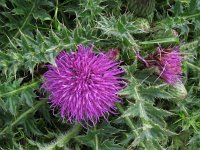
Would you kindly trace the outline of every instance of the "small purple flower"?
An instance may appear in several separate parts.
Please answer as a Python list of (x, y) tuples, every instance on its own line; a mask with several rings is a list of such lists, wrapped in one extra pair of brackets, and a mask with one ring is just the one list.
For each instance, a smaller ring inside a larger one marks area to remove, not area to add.
[(90, 47), (85, 47), (79, 44), (77, 52), (66, 53), (65, 50), (59, 53), (55, 60), (57, 66), (50, 65), (48, 71), (44, 75), (45, 80), (43, 86), (50, 94), (49, 98), (53, 108), (58, 108), (63, 119), (66, 118), (71, 122), (73, 121), (78, 122), (85, 121), (87, 124), (90, 119), (94, 126), (101, 116), (105, 116), (105, 113), (113, 113), (115, 109), (115, 103), (119, 101), (119, 96), (118, 98), (117, 92), (122, 89), (123, 82), (121, 79), (120, 75), (124, 71), (118, 66), (120, 64), (109, 58), (109, 55), (102, 53), (97, 54), (92, 51), (94, 46)]
[(180, 55), (181, 53), (179, 52), (179, 48), (177, 45), (177, 47), (170, 49), (163, 49), (159, 47), (155, 53), (151, 55), (150, 55), (144, 59), (138, 54), (138, 58), (145, 63), (146, 67), (153, 67), (157, 68), (157, 74), (167, 83), (173, 85), (178, 81), (181, 81), (181, 70), (182, 56)]

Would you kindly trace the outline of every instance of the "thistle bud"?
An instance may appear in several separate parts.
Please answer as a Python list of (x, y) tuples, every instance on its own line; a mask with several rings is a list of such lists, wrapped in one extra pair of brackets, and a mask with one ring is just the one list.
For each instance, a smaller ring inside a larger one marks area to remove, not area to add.
[(185, 99), (187, 95), (187, 89), (186, 91), (184, 84), (180, 81), (178, 81), (172, 85), (173, 87), (172, 91), (173, 89), (172, 95), (177, 98), (181, 99)]
[(106, 54), (110, 59), (114, 60), (118, 60), (119, 58), (119, 50), (117, 49), (110, 49)]

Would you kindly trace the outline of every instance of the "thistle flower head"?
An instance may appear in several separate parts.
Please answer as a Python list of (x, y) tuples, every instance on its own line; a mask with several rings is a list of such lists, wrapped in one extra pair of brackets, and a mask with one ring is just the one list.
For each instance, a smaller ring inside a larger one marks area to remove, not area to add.
[(45, 80), (43, 86), (50, 94), (49, 98), (51, 103), (54, 108), (58, 108), (60, 112), (61, 118), (67, 118), (71, 123), (72, 121), (79, 122), (83, 121), (87, 122), (90, 120), (94, 124), (98, 121), (100, 117), (105, 115), (105, 113), (113, 112), (115, 109), (115, 102), (119, 101), (118, 97), (117, 92), (122, 89), (122, 83), (120, 75), (123, 71), (119, 66), (119, 64), (113, 60), (107, 55), (102, 53), (97, 54), (92, 51), (94, 46), (90, 47), (85, 47), (79, 44), (77, 52), (66, 53), (65, 50), (59, 53), (55, 60), (57, 66), (50, 65), (48, 71), (44, 75)]
[(179, 51), (179, 47), (177, 47), (170, 49), (163, 49), (159, 47), (155, 53), (151, 55), (150, 55), (144, 59), (142, 59), (140, 55), (138, 58), (144, 62), (147, 67), (153, 67), (157, 68), (157, 72), (156, 73), (167, 83), (172, 85), (181, 80), (181, 66), (182, 56), (179, 54), (181, 54)]
[(160, 77), (164, 80), (169, 84), (173, 84), (177, 81), (181, 80), (181, 65), (182, 57), (180, 55), (179, 51), (179, 47), (176, 47), (172, 49), (164, 49), (158, 48), (156, 52), (152, 57), (154, 61), (150, 62), (150, 66), (153, 66), (158, 67), (159, 71), (158, 74), (159, 72)]

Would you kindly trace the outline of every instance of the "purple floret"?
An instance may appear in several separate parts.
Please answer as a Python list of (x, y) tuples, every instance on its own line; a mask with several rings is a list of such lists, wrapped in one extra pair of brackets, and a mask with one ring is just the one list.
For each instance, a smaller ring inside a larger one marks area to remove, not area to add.
[(66, 53), (65, 51), (60, 52), (56, 58), (56, 66), (50, 65), (48, 71), (44, 75), (45, 80), (43, 86), (50, 94), (49, 98), (53, 108), (58, 108), (63, 119), (66, 118), (71, 122), (73, 121), (78, 122), (84, 121), (87, 122), (90, 120), (95, 125), (99, 118), (103, 116), (107, 113), (112, 113), (115, 109), (115, 103), (119, 101), (119, 96), (118, 98), (117, 92), (122, 89), (123, 82), (120, 75), (123, 71), (119, 66), (119, 63), (115, 62), (114, 60), (110, 59), (108, 55), (101, 53), (97, 54), (93, 52), (93, 47), (85, 47), (79, 44), (77, 52)]

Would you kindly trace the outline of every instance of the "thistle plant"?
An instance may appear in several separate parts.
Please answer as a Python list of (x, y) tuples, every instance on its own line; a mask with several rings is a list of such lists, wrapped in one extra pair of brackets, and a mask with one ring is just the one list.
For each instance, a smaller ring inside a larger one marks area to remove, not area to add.
[(0, 0), (0, 44), (1, 48), (0, 55), (0, 149), (7, 150), (13, 149), (32, 150), (39, 149), (44, 150), (63, 149), (88, 150), (92, 149), (99, 150), (124, 150), (128, 149), (161, 150), (166, 149), (170, 150), (199, 149), (200, 125), (200, 99), (199, 95), (200, 91), (200, 54), (199, 50), (200, 44), (200, 6), (198, 0), (178, 0), (174, 1), (152, 0), (68, 0), (64, 1), (54, 0)]

